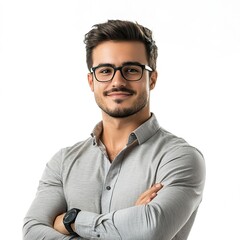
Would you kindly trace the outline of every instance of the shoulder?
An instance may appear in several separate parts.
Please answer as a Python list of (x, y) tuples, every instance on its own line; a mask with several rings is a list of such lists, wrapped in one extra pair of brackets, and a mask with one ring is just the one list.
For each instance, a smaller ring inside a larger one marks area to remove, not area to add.
[(93, 146), (93, 141), (91, 137), (89, 137), (89, 138), (83, 141), (78, 142), (71, 146), (66, 147), (61, 149), (62, 156), (65, 158), (68, 157), (77, 155), (84, 151), (85, 151)]
[(171, 133), (161, 128), (159, 130), (159, 138), (162, 138), (162, 157), (161, 162), (159, 167), (159, 171), (162, 180), (164, 179), (167, 184), (173, 184), (180, 183), (178, 184), (187, 183), (191, 185), (203, 183), (205, 179), (205, 162), (203, 154), (201, 153), (199, 149), (191, 145), (186, 141), (182, 138), (178, 137)]
[(158, 134), (157, 134), (156, 138), (158, 138), (161, 144), (164, 151), (164, 155), (177, 155), (185, 154), (200, 155), (202, 159), (203, 157), (203, 155), (199, 149), (191, 145), (183, 138), (177, 136), (168, 131), (163, 128), (159, 128)]
[(48, 167), (61, 171), (64, 165), (68, 165), (76, 159), (82, 154), (85, 152), (88, 152), (93, 144), (92, 143), (92, 138), (91, 138), (86, 139), (86, 140), (75, 143), (74, 145), (63, 148), (62, 148), (55, 153), (47, 164)]

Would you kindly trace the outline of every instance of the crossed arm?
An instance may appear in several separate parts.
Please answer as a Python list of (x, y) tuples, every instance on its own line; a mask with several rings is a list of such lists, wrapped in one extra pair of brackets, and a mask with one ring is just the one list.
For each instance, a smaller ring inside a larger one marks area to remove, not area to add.
[[(173, 156), (169, 156), (170, 160), (165, 164), (163, 163), (157, 174), (156, 181), (163, 183), (164, 187), (155, 185), (142, 194), (136, 201), (134, 206), (104, 214), (95, 213), (82, 210), (78, 215), (73, 228), (83, 239), (102, 239), (106, 240), (119, 239), (155, 239), (168, 240), (173, 238), (182, 229), (180, 239), (186, 239), (189, 232), (201, 200), (205, 177), (205, 172), (204, 161), (199, 153), (190, 149), (186, 149), (185, 151), (178, 154), (174, 152)], [(24, 240), (43, 239), (53, 240), (58, 239), (66, 240), (71, 238), (63, 225), (62, 220), (67, 208), (67, 204), (65, 199), (61, 181), (60, 168), (60, 164), (56, 164), (52, 161), (44, 173), (39, 187), (37, 196), (25, 218), (23, 232), (24, 236)]]
[[(155, 184), (150, 188), (140, 195), (135, 204), (135, 206), (144, 205), (145, 205), (151, 202), (157, 195), (158, 191), (162, 189), (163, 185), (160, 183), (156, 183), (158, 184)], [(61, 233), (65, 235), (69, 235), (69, 233), (66, 229), (63, 223), (63, 220), (65, 213), (61, 213), (63, 214), (58, 215), (55, 220), (53, 226), (54, 229)], [(75, 224), (72, 224), (72, 228), (75, 232)]]

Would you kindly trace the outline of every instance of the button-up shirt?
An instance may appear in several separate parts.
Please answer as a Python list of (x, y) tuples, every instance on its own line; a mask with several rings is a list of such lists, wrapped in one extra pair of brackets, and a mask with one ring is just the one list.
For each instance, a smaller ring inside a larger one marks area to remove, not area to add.
[[(154, 113), (150, 118), (131, 133), (125, 146), (111, 163), (110, 163), (104, 144), (99, 140), (102, 132), (102, 122), (98, 124), (89, 138), (74, 145), (60, 150), (47, 164), (39, 184), (37, 194), (24, 220), (24, 226), (23, 230), (24, 240), (38, 240), (43, 239), (50, 240), (73, 239), (69, 236), (66, 236), (54, 230), (52, 226), (56, 216), (72, 208), (77, 208), (81, 209), (76, 219), (75, 224), (76, 233), (79, 235), (78, 239), (104, 239), (113, 240), (117, 239), (146, 240), (186, 240), (190, 231), (200, 203), (202, 199), (205, 177), (205, 168), (203, 156), (197, 149), (191, 146), (184, 140), (174, 135), (160, 127)], [(137, 206), (134, 205), (140, 195), (154, 184), (161, 182), (164, 186), (149, 204)]]

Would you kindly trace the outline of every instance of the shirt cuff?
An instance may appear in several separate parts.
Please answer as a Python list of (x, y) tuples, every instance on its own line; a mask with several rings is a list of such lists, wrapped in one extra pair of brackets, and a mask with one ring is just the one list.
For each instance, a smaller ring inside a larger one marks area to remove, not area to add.
[(80, 211), (75, 221), (75, 230), (77, 234), (81, 237), (89, 239), (90, 238), (94, 238), (94, 237), (98, 238), (99, 233), (97, 233), (94, 229), (95, 223), (94, 225), (96, 218), (100, 217), (98, 216), (100, 215), (95, 213), (84, 211)]

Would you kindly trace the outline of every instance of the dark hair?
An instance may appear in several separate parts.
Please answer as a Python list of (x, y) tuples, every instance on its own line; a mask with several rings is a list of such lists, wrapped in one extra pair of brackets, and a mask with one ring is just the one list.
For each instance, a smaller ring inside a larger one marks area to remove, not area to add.
[(132, 22), (128, 21), (118, 20), (108, 20), (107, 22), (99, 24), (94, 25), (92, 29), (85, 35), (84, 43), (86, 44), (86, 60), (89, 71), (92, 66), (93, 61), (92, 58), (92, 53), (93, 49), (101, 43), (105, 41), (113, 40), (126, 41), (139, 41), (144, 43), (146, 50), (148, 61), (149, 66), (154, 70), (156, 70), (156, 62), (158, 53), (157, 52), (157, 47), (154, 40), (152, 38), (152, 31), (145, 27), (137, 23)]

